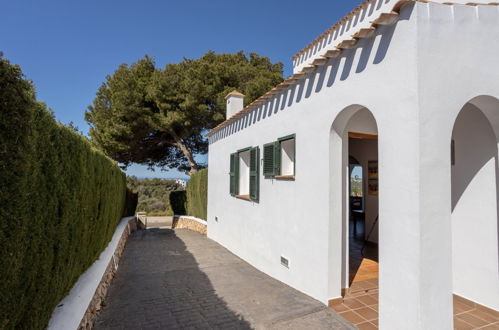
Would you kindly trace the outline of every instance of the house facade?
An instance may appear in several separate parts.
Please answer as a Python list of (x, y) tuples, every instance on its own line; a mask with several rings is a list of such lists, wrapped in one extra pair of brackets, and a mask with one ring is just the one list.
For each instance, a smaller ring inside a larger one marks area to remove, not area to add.
[(361, 168), (363, 192), (361, 207), (364, 227), (361, 237), (377, 247), (378, 261), (379, 326), (384, 329), (449, 329), (453, 327), (455, 297), (471, 302), (493, 314), (499, 310), (498, 185), (499, 101), (499, 5), (486, 1), (415, 1), (371, 0), (364, 3), (293, 57), (294, 74), (262, 97), (243, 108), (243, 94), (233, 92), (227, 96), (227, 120), (209, 132), (208, 236), (263, 272), (327, 304), (339, 302), (352, 285), (352, 199), (350, 180), (353, 163)]

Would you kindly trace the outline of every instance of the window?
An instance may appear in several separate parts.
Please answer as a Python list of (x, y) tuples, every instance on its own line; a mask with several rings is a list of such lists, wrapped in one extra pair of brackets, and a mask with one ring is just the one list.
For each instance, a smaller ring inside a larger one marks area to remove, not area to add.
[(259, 147), (253, 147), (244, 149), (230, 155), (230, 194), (238, 198), (257, 201), (259, 197)]
[(239, 179), (238, 177), (239, 182), (238, 184), (239, 188), (238, 195), (249, 196), (249, 183), (250, 161), (250, 151), (249, 150), (238, 153), (239, 163)]
[(295, 143), (295, 135), (290, 135), (285, 137), (280, 138), (275, 142), (269, 143), (264, 145), (263, 156), (264, 157), (263, 164), (263, 175), (274, 177), (278, 179), (294, 179), (295, 173), (295, 152), (296, 148)]
[(351, 165), (350, 184), (350, 196), (353, 197), (363, 197), (363, 169), (361, 165)]

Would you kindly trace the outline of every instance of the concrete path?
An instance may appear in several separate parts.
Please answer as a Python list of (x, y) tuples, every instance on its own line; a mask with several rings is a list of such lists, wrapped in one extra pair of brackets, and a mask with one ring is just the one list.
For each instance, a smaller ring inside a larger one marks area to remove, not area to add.
[(112, 283), (105, 301), (105, 305), (99, 314), (94, 329), (308, 329), (356, 329), (354, 327), (321, 303), (260, 272), (213, 241), (197, 233), (183, 229), (150, 229), (134, 232), (128, 242), (116, 276)]

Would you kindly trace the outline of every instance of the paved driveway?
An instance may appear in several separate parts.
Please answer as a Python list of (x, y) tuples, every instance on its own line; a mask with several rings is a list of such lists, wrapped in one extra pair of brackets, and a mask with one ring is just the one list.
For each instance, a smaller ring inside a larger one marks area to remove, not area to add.
[(295, 329), (356, 329), (321, 303), (260, 272), (213, 241), (197, 233), (183, 229), (150, 229), (134, 232), (128, 242), (116, 276), (112, 283), (105, 301), (105, 305), (97, 318), (95, 329)]

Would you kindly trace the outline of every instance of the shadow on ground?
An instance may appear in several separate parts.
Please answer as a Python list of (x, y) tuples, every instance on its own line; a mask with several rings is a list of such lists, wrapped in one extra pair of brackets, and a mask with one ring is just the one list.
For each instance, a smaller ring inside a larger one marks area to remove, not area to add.
[(202, 235), (185, 229), (150, 229), (138, 231), (132, 234), (128, 242), (116, 276), (112, 283), (105, 301), (105, 305), (98, 316), (95, 329), (286, 329), (310, 328), (315, 329), (353, 329), (355, 328), (322, 303), (278, 281), (259, 271), (218, 244)]
[(250, 325), (239, 315), (228, 308), (226, 302), (218, 296), (206, 274), (200, 270), (194, 257), (187, 251), (186, 246), (182, 240), (178, 238), (174, 231), (169, 229), (151, 229), (134, 232), (127, 245), (124, 257), (106, 298), (105, 305), (101, 311), (94, 329), (125, 329), (166, 328), (170, 329), (201, 328), (214, 328), (251, 329)]

